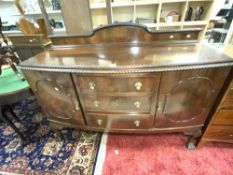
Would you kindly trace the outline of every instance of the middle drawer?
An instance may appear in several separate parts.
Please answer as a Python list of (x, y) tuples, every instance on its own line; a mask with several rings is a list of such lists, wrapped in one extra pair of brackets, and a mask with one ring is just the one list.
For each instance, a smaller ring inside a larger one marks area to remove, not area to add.
[(85, 105), (87, 111), (100, 112), (133, 112), (150, 113), (151, 109), (151, 106), (152, 96), (135, 96), (129, 97), (109, 96), (98, 96), (84, 95), (84, 99)]

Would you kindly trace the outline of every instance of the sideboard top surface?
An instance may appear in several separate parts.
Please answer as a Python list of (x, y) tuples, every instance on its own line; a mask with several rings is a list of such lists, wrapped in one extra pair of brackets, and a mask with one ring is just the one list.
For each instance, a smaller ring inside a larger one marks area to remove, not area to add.
[(52, 38), (53, 43), (55, 46), (25, 61), (20, 64), (21, 68), (26, 69), (49, 71), (86, 73), (116, 73), (139, 72), (148, 72), (180, 70), (200, 68), (214, 67), (229, 66), (233, 65), (233, 60), (229, 55), (225, 55), (220, 51), (207, 45), (203, 45), (197, 44), (196, 40), (197, 34), (201, 31), (198, 29), (195, 30), (154, 32), (148, 31), (144, 26), (116, 24), (102, 27), (85, 36), (59, 36)]
[(207, 45), (194, 44), (184, 45), (174, 45), (160, 46), (152, 44), (147, 44), (135, 45), (123, 43), (119, 44), (95, 45), (69, 46), (59, 46), (51, 48), (21, 63), (20, 66), (23, 69), (29, 69), (49, 71), (74, 72), (97, 72), (101, 73), (110, 72), (150, 72), (157, 71), (193, 69), (198, 68), (228, 66), (233, 65), (233, 60), (228, 53), (226, 56), (222, 51)]

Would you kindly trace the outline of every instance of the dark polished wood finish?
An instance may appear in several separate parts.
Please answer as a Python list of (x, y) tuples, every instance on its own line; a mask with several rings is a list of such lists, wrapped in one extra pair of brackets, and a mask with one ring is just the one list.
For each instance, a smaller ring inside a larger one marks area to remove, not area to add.
[(231, 68), (227, 67), (225, 68), (217, 68), (205, 69), (189, 70), (180, 72), (164, 72), (162, 76), (159, 95), (158, 100), (159, 110), (157, 110), (157, 114), (155, 125), (157, 127), (171, 127), (175, 125), (178, 126), (183, 126), (198, 125), (203, 124), (222, 86)]
[(112, 73), (151, 72), (158, 72), (178, 70), (184, 70), (213, 67), (231, 66), (232, 62), (231, 58), (223, 54), (219, 51), (207, 45), (195, 44), (181, 44), (167, 45), (163, 46), (151, 43), (134, 45), (129, 43), (124, 44), (120, 43), (105, 45), (66, 46), (54, 47), (27, 60), (21, 63), (21, 68), (26, 69), (40, 70), (64, 72), (88, 73), (101, 74), (99, 73), (108, 74)]
[(198, 40), (199, 32), (203, 31), (202, 30), (201, 28), (191, 29), (184, 29), (182, 33), (179, 32), (175, 30), (171, 31), (161, 31), (151, 32), (146, 28), (144, 26), (131, 24), (133, 25), (127, 24), (113, 24), (113, 25), (102, 27), (96, 29), (91, 33), (85, 36), (74, 36), (70, 35), (52, 36), (50, 38), (52, 41), (54, 45), (71, 45), (90, 44), (105, 43), (126, 42), (135, 43), (150, 42), (154, 42), (154, 41), (158, 42), (171, 41), (180, 41), (193, 42)]
[[(181, 131), (188, 135), (192, 135), (196, 137), (200, 136), (200, 131), (228, 75), (233, 64), (233, 59), (230, 57), (210, 46), (193, 43), (171, 41), (166, 43), (158, 41), (158, 37), (162, 37), (164, 33), (152, 33), (141, 27), (121, 25), (99, 29), (89, 36), (66, 37), (66, 38), (59, 37), (54, 40), (55, 44), (65, 44), (62, 46), (56, 46), (21, 63), (20, 66), (42, 106), (50, 121), (59, 125), (99, 131), (137, 133), (164, 132), (174, 132)], [(176, 32), (172, 34), (186, 35), (186, 32)], [(75, 111), (75, 104), (79, 104), (80, 109)], [(68, 44), (79, 44), (77, 45), (66, 45)]]
[(202, 137), (199, 141), (197, 145), (199, 149), (203, 145), (208, 141), (233, 143), (233, 92), (233, 79), (232, 81), (233, 75), (233, 69), (232, 69), (228, 79), (232, 80), (231, 81), (231, 82), (227, 88), (226, 93), (225, 91), (224, 95), (216, 109), (211, 120), (208, 125)]
[(43, 108), (47, 115), (53, 119), (63, 122), (70, 123), (70, 124), (74, 123), (78, 124), (83, 125), (85, 124), (83, 116), (80, 107), (78, 99), (77, 99), (75, 90), (74, 90), (70, 74), (48, 72), (30, 71), (24, 71), (24, 74), (27, 79), (30, 80), (29, 83), (42, 108)]

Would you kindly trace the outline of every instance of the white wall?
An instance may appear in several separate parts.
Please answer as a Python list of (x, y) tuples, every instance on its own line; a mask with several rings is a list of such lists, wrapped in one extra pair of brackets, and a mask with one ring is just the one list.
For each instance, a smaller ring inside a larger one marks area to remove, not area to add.
[(18, 12), (18, 11), (14, 3), (14, 0), (13, 2), (9, 1), (0, 1), (0, 15), (3, 23), (4, 22), (9, 22), (9, 24), (15, 24), (16, 20), (17, 22), (19, 18), (18, 16), (12, 16), (12, 14), (17, 14)]

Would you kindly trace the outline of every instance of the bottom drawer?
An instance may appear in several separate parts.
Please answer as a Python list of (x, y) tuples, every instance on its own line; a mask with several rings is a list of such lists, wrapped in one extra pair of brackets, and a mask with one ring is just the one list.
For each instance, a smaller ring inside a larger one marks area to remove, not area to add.
[(109, 114), (102, 115), (98, 114), (90, 114), (90, 113), (86, 115), (87, 124), (88, 126), (104, 128), (113, 129), (145, 129), (150, 128), (153, 126), (154, 120), (153, 116), (149, 115), (135, 115), (121, 114), (123, 115), (117, 114), (119, 115)]
[(209, 127), (207, 132), (206, 133), (205, 138), (221, 140), (233, 140), (233, 126), (213, 126)]

